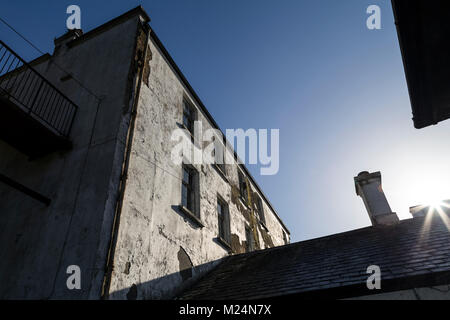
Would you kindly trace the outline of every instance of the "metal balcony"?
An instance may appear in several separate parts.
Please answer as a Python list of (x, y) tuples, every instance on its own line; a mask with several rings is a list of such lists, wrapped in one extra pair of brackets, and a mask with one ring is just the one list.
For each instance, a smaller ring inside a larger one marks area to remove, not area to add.
[(0, 39), (0, 138), (20, 151), (32, 157), (37, 157), (55, 151), (70, 147), (69, 135), (77, 110), (77, 106), (46, 79), (27, 63), (2, 41)]

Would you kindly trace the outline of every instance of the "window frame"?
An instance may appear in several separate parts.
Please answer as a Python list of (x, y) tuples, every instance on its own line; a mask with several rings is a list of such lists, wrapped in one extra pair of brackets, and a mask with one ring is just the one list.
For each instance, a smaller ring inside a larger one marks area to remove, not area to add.
[[(240, 194), (240, 198), (245, 205), (248, 206), (248, 187), (245, 175), (238, 169), (239, 190)], [(243, 188), (245, 185), (245, 191)]]
[[(220, 146), (218, 147), (222, 148), (222, 163), (220, 164), (216, 162), (215, 163), (215, 164), (224, 175), (226, 176), (225, 156), (226, 152), (226, 145), (222, 142), (218, 141), (220, 140), (218, 138), (216, 143), (216, 137), (214, 140), (215, 146)], [(216, 147), (214, 150), (215, 153), (216, 149)], [(216, 156), (216, 154), (213, 155)]]
[(267, 229), (266, 224), (265, 213), (264, 208), (264, 204), (262, 198), (258, 195), (257, 194), (256, 205), (256, 209), (260, 223)]
[(247, 225), (245, 225), (246, 244), (246, 253), (250, 252), (255, 251), (255, 241), (252, 229)]
[[(199, 173), (196, 168), (191, 165), (183, 163), (182, 166), (181, 189), (181, 201), (179, 206), (182, 212), (183, 212), (189, 217), (197, 223), (201, 227), (205, 227), (201, 220), (200, 207), (200, 178)], [(189, 176), (189, 180), (187, 183), (185, 180), (185, 172), (187, 172)], [(185, 203), (184, 190), (185, 186), (188, 193), (186, 196), (186, 201)], [(189, 206), (189, 198), (191, 198), (191, 206)]]
[[(181, 202), (182, 206), (183, 206), (192, 212), (195, 213), (195, 197), (194, 174), (192, 170), (192, 169), (185, 165), (183, 165), (182, 168), (182, 197)], [(186, 190), (186, 198), (184, 195), (184, 190)], [(185, 178), (187, 174), (187, 182)]]
[[(227, 170), (225, 162), (226, 145), (224, 143), (218, 142), (217, 143), (218, 140), (216, 136), (213, 137), (213, 141), (215, 146), (213, 154), (214, 158), (214, 162), (212, 165), (226, 182), (229, 182), (227, 176)], [(216, 160), (216, 148), (219, 144), (223, 151), (222, 154), (222, 164), (217, 163)]]
[[(216, 207), (218, 219), (218, 239), (227, 249), (231, 249), (231, 230), (230, 215), (229, 206), (227, 202), (218, 193), (217, 198), (217, 207)], [(219, 212), (219, 205), (221, 209), (221, 212)]]
[[(183, 96), (182, 103), (182, 121), (181, 123), (183, 127), (184, 128), (188, 131), (192, 142), (195, 143), (195, 122), (198, 119), (197, 114), (198, 113), (196, 107), (190, 102), (188, 98), (184, 97)], [(185, 116), (189, 121), (188, 125), (186, 125), (185, 120)], [(187, 114), (186, 110), (190, 112)]]

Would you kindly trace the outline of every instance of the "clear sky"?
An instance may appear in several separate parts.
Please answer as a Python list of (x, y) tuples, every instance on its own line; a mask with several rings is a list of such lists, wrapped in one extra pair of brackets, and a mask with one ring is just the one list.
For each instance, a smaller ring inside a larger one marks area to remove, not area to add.
[[(52, 53), (53, 39), (65, 32), (66, 8), (72, 4), (80, 5), (82, 14), (82, 28), (85, 32), (142, 3), (152, 20), (151, 25), (221, 128), (253, 128), (280, 129), (280, 172), (273, 176), (260, 176), (258, 165), (248, 167), (291, 232), (292, 242), (368, 226), (370, 222), (361, 199), (356, 196), (353, 179), (360, 171), (381, 171), (384, 190), (392, 209), (402, 218), (409, 218), (408, 207), (429, 201), (430, 194), (442, 199), (450, 198), (450, 120), (422, 130), (413, 129), (411, 110), (390, 1), (336, 0), (148, 0), (140, 1), (16, 1), (2, 2), (0, 15), (43, 50)], [(27, 60), (40, 55), (0, 23), (0, 37)], [(381, 7), (382, 30), (366, 29), (366, 7), (374, 3)]]

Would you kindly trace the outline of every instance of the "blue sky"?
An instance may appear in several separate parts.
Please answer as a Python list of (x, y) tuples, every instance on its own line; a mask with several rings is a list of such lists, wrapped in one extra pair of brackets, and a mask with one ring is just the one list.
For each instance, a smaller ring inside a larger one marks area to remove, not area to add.
[[(19, 0), (2, 4), (1, 16), (44, 51), (53, 52), (53, 38), (65, 33), (66, 9), (69, 4), (79, 4), (82, 14), (82, 30), (87, 31), (142, 3), (152, 20), (151, 25), (221, 128), (253, 128), (280, 129), (280, 172), (273, 176), (260, 176), (258, 165), (248, 167), (290, 230), (293, 242), (367, 226), (370, 222), (362, 202), (355, 194), (353, 177), (361, 171), (381, 171), (384, 189), (392, 209), (402, 218), (408, 218), (408, 207), (426, 202), (431, 194), (443, 199), (450, 198), (445, 190), (450, 190), (450, 152), (448, 146), (450, 139), (450, 121), (421, 130), (413, 129), (411, 110), (390, 1), (334, 0), (244, 0), (71, 1), (43, 1), (27, 2)], [(40, 55), (4, 26), (0, 24), (0, 37), (27, 60)], [(380, 5), (382, 15), (382, 30), (366, 29), (366, 8), (372, 4)]]

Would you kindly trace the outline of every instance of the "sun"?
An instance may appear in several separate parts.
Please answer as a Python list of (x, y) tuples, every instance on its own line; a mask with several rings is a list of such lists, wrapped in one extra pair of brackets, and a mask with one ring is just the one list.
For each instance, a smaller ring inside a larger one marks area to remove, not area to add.
[(437, 179), (429, 179), (432, 181), (423, 180), (418, 189), (415, 196), (416, 201), (418, 201), (420, 205), (426, 206), (433, 210), (437, 211), (437, 210), (447, 206), (444, 201), (450, 198), (448, 194), (449, 187), (446, 182), (436, 178)]
[(420, 206), (424, 208), (428, 206), (428, 209), (425, 220), (424, 226), (424, 230), (428, 230), (430, 226), (431, 220), (434, 213), (437, 213), (440, 218), (450, 232), (450, 219), (446, 212), (450, 207), (450, 205), (446, 202), (439, 200), (432, 200), (425, 206)]
[(427, 203), (427, 205), (431, 208), (435, 210), (441, 209), (444, 203), (440, 200), (434, 199)]

